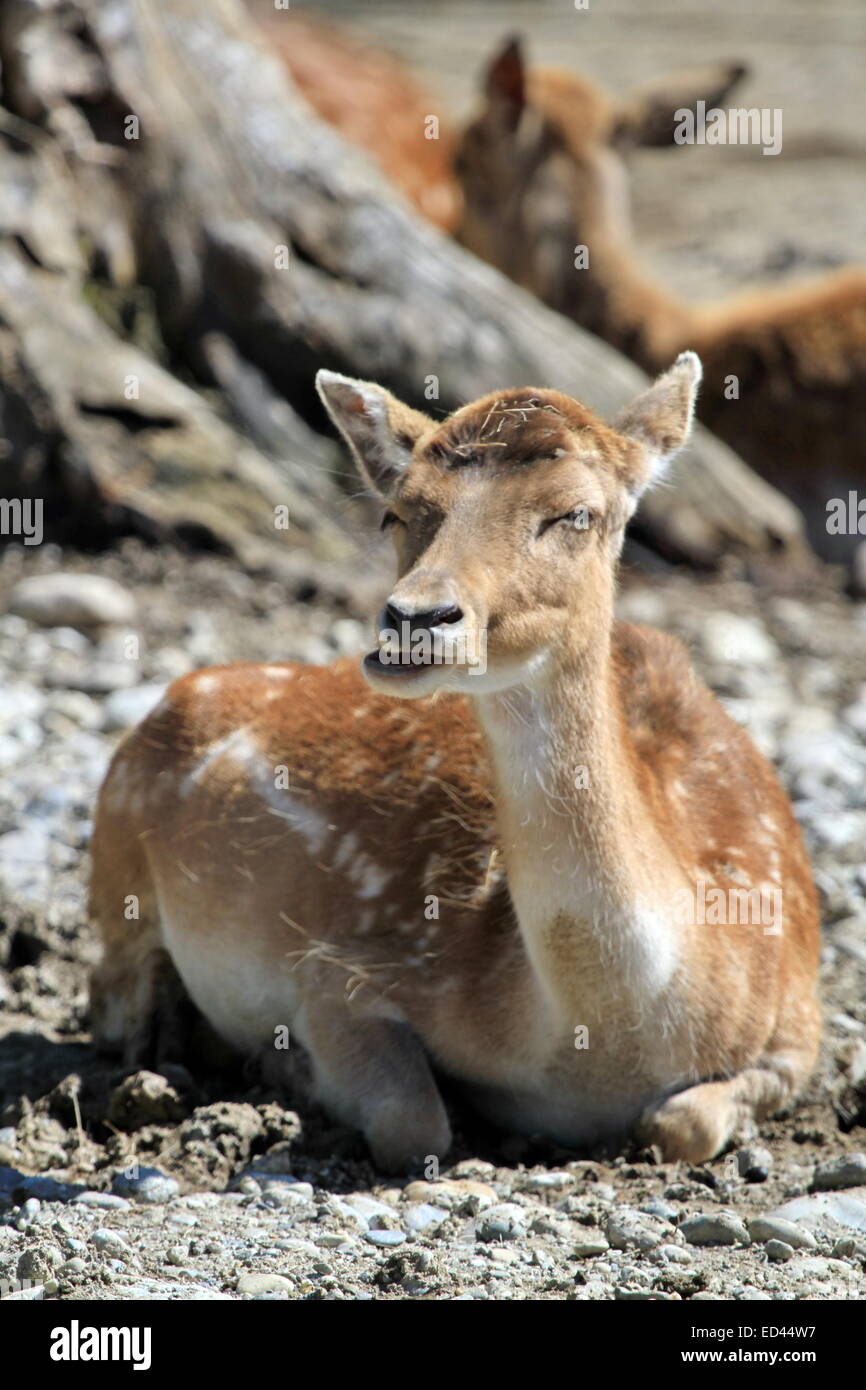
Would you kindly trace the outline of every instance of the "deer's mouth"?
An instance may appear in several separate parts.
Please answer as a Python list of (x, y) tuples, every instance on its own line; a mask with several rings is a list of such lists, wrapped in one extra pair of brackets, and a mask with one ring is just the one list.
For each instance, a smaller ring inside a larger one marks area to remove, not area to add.
[(430, 669), (439, 663), (428, 657), (413, 651), (378, 648), (364, 656), (364, 666), (367, 671), (386, 677), (391, 676), (404, 676)]

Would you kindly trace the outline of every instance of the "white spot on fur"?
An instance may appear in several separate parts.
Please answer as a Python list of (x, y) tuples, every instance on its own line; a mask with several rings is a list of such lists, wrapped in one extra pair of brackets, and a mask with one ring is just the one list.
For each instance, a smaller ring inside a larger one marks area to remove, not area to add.
[(357, 851), (359, 843), (358, 836), (353, 832), (349, 832), (342, 838), (332, 859), (333, 866), (340, 871), (344, 870), (351, 861)]
[(355, 887), (359, 898), (368, 900), (379, 896), (392, 877), (392, 873), (384, 870), (369, 856), (363, 853), (358, 853), (347, 868), (347, 875)]
[(249, 737), (247, 727), (235, 730), (212, 743), (196, 765), (182, 780), (179, 787), (179, 795), (186, 796), (202, 781), (208, 771), (218, 760), (230, 754), (235, 761), (247, 762), (260, 755), (257, 747)]
[(261, 783), (262, 794), (268, 802), (268, 813), (284, 820), (303, 838), (311, 854), (321, 854), (329, 835), (329, 825), (326, 817), (302, 800), (290, 796), (286, 791), (278, 789), (265, 779)]

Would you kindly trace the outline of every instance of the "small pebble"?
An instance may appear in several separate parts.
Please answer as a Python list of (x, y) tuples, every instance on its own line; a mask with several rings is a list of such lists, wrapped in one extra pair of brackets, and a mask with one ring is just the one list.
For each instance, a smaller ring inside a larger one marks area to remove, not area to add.
[(821, 1164), (816, 1168), (812, 1184), (813, 1191), (819, 1192), (866, 1185), (866, 1154), (857, 1152), (833, 1159)]
[(411, 1203), (403, 1210), (403, 1220), (408, 1230), (415, 1233), (420, 1233), (430, 1229), (433, 1229), (447, 1219), (448, 1213), (442, 1209), (427, 1203)]
[(292, 1284), (290, 1280), (278, 1274), (258, 1273), (241, 1275), (236, 1284), (237, 1293), (255, 1298), (271, 1294), (283, 1294), (287, 1296), (292, 1290)]
[(618, 1250), (634, 1249), (646, 1251), (658, 1245), (672, 1234), (669, 1222), (639, 1211), (633, 1208), (623, 1207), (614, 1210), (603, 1223), (604, 1234), (611, 1245)]
[(611, 1247), (608, 1241), (604, 1237), (600, 1236), (580, 1242), (573, 1246), (571, 1252), (578, 1259), (597, 1257), (609, 1251)]
[(752, 1240), (759, 1243), (765, 1243), (773, 1240), (784, 1243), (794, 1249), (814, 1249), (817, 1243), (813, 1235), (793, 1222), (780, 1217), (768, 1216), (758, 1216), (748, 1219), (747, 1224), (748, 1231)]
[(128, 624), (135, 620), (136, 605), (132, 594), (113, 579), (100, 575), (65, 572), (29, 576), (17, 582), (10, 593), (7, 606), (10, 613), (46, 628), (90, 628), (113, 624)]
[(99, 1228), (91, 1234), (90, 1239), (95, 1248), (101, 1252), (111, 1256), (127, 1256), (133, 1253), (124, 1239), (115, 1231), (108, 1228)]
[(757, 1183), (766, 1181), (773, 1166), (773, 1157), (766, 1148), (758, 1147), (747, 1147), (739, 1150), (736, 1156), (739, 1175), (748, 1182)]
[(370, 1243), (383, 1248), (389, 1248), (404, 1244), (406, 1237), (402, 1231), (373, 1229), (365, 1232), (365, 1239)]
[(501, 1203), (486, 1210), (478, 1221), (477, 1238), (484, 1242), (515, 1240), (526, 1234), (528, 1222), (528, 1214), (525, 1208), (512, 1203)]
[(768, 1258), (771, 1262), (778, 1263), (786, 1262), (794, 1256), (794, 1251), (793, 1247), (783, 1241), (775, 1239), (771, 1239), (766, 1243), (765, 1250)]
[(113, 1194), (96, 1191), (86, 1191), (73, 1198), (71, 1205), (80, 1205), (109, 1210), (124, 1210), (130, 1208), (130, 1203), (124, 1198)]
[(679, 1228), (686, 1240), (692, 1245), (721, 1245), (750, 1244), (750, 1233), (739, 1217), (729, 1212), (722, 1212), (715, 1214), (699, 1214), (686, 1218), (681, 1224)]

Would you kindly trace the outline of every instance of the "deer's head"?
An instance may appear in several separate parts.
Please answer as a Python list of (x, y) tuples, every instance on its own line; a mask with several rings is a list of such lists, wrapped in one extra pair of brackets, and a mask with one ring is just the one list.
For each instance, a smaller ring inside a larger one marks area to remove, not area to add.
[(624, 153), (629, 147), (674, 145), (675, 112), (704, 98), (709, 108), (723, 99), (746, 71), (738, 64), (717, 63), (657, 80), (618, 101), (586, 78), (563, 68), (526, 68), (520, 42), (512, 38), (490, 64), (484, 82), (481, 109), (463, 133), (456, 156), (456, 169), (464, 194), (464, 214), (459, 236), (466, 246), (551, 304), (560, 304), (563, 286), (576, 280), (575, 249), (582, 244), (597, 253), (606, 244), (627, 239), (630, 222)]
[(526, 682), (552, 659), (605, 640), (611, 620), (615, 571), (626, 525), (643, 490), (662, 473), (688, 436), (701, 369), (694, 353), (686, 353), (608, 427), (577, 401), (555, 390), (520, 388), (494, 393), (463, 407), (441, 422), (406, 406), (381, 387), (321, 370), (316, 383), (327, 409), (386, 508), (382, 525), (393, 535), (400, 576), (380, 618), (379, 648), (365, 658), (364, 673), (374, 689), (411, 698), (444, 688), (478, 694)]

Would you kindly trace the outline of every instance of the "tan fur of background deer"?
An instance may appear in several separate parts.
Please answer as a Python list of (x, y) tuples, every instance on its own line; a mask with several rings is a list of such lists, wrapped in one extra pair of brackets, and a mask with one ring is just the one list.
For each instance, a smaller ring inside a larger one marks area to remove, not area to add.
[[(674, 112), (704, 97), (709, 108), (724, 101), (743, 69), (724, 66), (659, 82), (619, 104), (585, 78), (567, 70), (525, 69), (519, 44), (512, 40), (492, 64), (487, 76), (484, 108), (465, 132), (456, 158), (466, 206), (460, 236), (468, 247), (654, 374), (680, 350), (694, 347), (704, 363), (700, 418), (805, 512), (810, 543), (827, 559), (846, 564), (862, 537), (827, 535), (827, 500), (866, 487), (866, 269), (853, 268), (831, 274), (814, 284), (775, 291), (764, 290), (712, 306), (694, 306), (678, 301), (640, 269), (632, 247), (623, 148), (640, 144), (673, 144)], [(725, 399), (726, 377), (738, 377), (739, 399)], [(576, 247), (589, 248), (589, 268), (575, 269)], [(766, 179), (771, 186), (773, 161), (767, 160)]]
[[(688, 353), (609, 428), (575, 400), (552, 390), (518, 388), (491, 395), (435, 422), (374, 385), (320, 372), (321, 397), (389, 511), (400, 576), (381, 621), (403, 637), (436, 639), (439, 663), (386, 665), (378, 648), (359, 666), (238, 665), (193, 673), (174, 684), (161, 704), (119, 747), (100, 796), (93, 845), (92, 911), (105, 947), (92, 987), (95, 1038), (134, 1065), (146, 1059), (174, 1020), (163, 985), (174, 969), (211, 1026), (240, 1050), (274, 1056), (275, 1030), (287, 1026), (309, 1055), (318, 1095), (333, 1113), (364, 1132), (378, 1165), (393, 1170), (448, 1150), (451, 1134), (433, 1068), (464, 1082), (471, 1101), (505, 1127), (586, 1145), (635, 1131), (667, 1159), (705, 1160), (797, 1094), (813, 1067), (820, 1028), (815, 993), (818, 918), (810, 871), (790, 806), (770, 767), (696, 677), (676, 640), (613, 620), (616, 567), (628, 516), (687, 436), (701, 364)], [(781, 893), (779, 934), (764, 924), (691, 925), (677, 906), (704, 885)], [(486, 667), (470, 661), (486, 634)]]
[(439, 106), (404, 65), (387, 53), (355, 38), (351, 32), (313, 17), (285, 11), (258, 11), (254, 15), (269, 43), (286, 66), (299, 90), (321, 118), (336, 128), (348, 140), (366, 151), (423, 216), (444, 230), (453, 231), (459, 221), (461, 193), (453, 168), (454, 134), (447, 122), (440, 122), (437, 139), (426, 137), (428, 116), (438, 116)]

